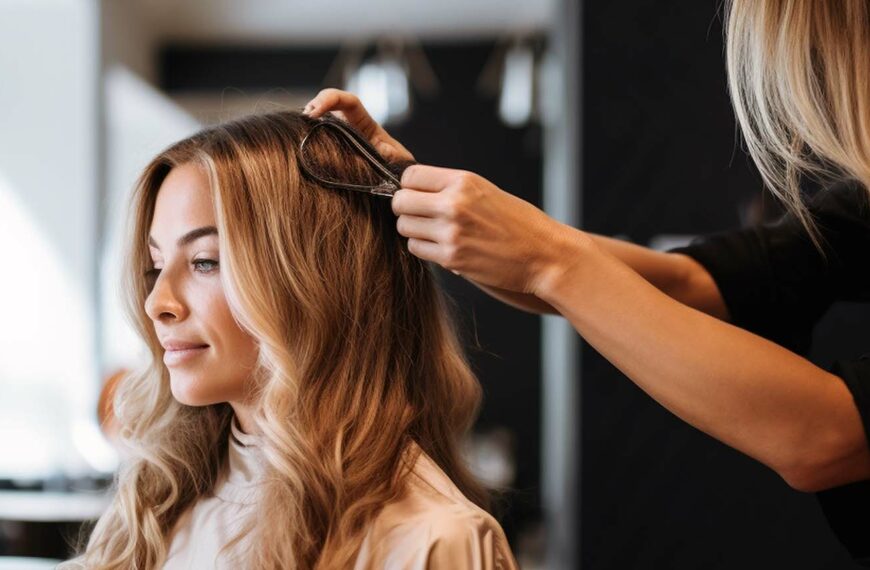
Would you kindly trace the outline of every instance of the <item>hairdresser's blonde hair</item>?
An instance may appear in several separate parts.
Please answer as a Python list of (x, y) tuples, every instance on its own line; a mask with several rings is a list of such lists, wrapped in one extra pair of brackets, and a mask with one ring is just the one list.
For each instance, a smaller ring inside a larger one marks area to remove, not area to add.
[[(297, 159), (300, 142), (314, 121), (297, 113), (283, 112), (249, 117), (206, 130), (169, 148), (148, 164), (135, 191), (126, 275), (128, 310), (152, 354), (149, 367), (121, 381), (115, 401), (121, 433), (133, 456), (117, 477), (117, 493), (107, 513), (97, 523), (81, 561), (87, 568), (140, 569), (159, 567), (166, 558), (168, 534), (183, 511), (214, 489), (225, 457), (232, 410), (226, 403), (196, 408), (180, 405), (171, 395), (161, 347), (143, 305), (150, 291), (143, 276), (151, 264), (147, 240), (158, 189), (172, 168), (193, 162), (206, 170), (214, 198), (221, 253), (221, 276), (234, 316), (260, 344), (256, 419), (268, 468), (255, 516), (245, 534), (251, 549), (241, 554), (238, 567), (264, 569), (346, 568), (353, 563), (367, 525), (385, 504), (401, 495), (403, 478), (414, 459), (406, 454), (414, 440), (476, 504), (486, 507), (487, 495), (465, 469), (457, 451), (458, 438), (470, 427), (480, 400), (480, 388), (463, 355), (428, 266), (407, 252), (405, 241), (398, 235), (388, 199), (322, 187), (301, 175)], [(361, 182), (371, 177), (361, 158), (343, 151), (334, 137), (325, 132), (315, 152), (342, 177)]]
[(818, 232), (802, 201), (799, 186), (802, 176), (824, 180), (855, 179), (870, 189), (870, 3), (866, 0), (731, 0), (728, 11), (727, 38), (727, 60), (730, 95), (749, 150), (768, 188), (795, 213), (819, 247)]

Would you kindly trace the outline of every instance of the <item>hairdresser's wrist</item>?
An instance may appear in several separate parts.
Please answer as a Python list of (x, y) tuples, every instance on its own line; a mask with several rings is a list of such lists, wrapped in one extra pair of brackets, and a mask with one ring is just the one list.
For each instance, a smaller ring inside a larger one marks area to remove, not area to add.
[(533, 293), (539, 298), (557, 309), (577, 283), (585, 261), (591, 257), (600, 254), (598, 247), (589, 234), (566, 225), (560, 224), (541, 251), (541, 258), (536, 265), (535, 274), (532, 281)]

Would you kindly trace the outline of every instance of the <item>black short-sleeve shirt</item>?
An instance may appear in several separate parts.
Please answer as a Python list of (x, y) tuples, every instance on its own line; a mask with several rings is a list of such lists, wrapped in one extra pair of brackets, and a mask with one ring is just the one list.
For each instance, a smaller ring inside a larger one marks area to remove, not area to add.
[[(774, 223), (697, 238), (690, 246), (670, 250), (691, 256), (707, 269), (719, 288), (734, 324), (801, 354), (808, 352), (814, 326), (835, 301), (870, 302), (870, 201), (863, 186), (856, 183), (840, 183), (819, 192), (807, 203), (821, 235), (823, 255), (794, 214), (787, 214)], [(831, 527), (856, 560), (870, 568), (870, 481), (863, 481), (818, 493), (818, 497)], [(870, 441), (870, 355), (856, 355), (854, 360), (835, 362), (829, 371), (843, 380), (853, 396)]]

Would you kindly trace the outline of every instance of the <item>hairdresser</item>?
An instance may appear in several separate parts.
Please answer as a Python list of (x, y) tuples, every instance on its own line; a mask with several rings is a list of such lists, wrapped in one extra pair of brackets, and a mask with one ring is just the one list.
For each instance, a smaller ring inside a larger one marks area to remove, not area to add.
[[(727, 62), (731, 97), (747, 146), (769, 189), (786, 205), (789, 213), (775, 224), (704, 237), (685, 248), (662, 253), (569, 227), (475, 174), (417, 164), (407, 169), (392, 203), (400, 233), (407, 237), (410, 252), (467, 278), (496, 298), (526, 311), (563, 314), (583, 338), (649, 395), (685, 421), (773, 469), (791, 488), (817, 494), (834, 530), (856, 558), (870, 564), (870, 481), (870, 456), (867, 433), (870, 422), (870, 359), (842, 360), (826, 371), (804, 358), (814, 324), (834, 301), (870, 301), (870, 33), (870, 4), (864, 0), (840, 0), (836, 2), (732, 0), (727, 16)], [(324, 90), (305, 109), (313, 117), (333, 110), (364, 132), (383, 155), (406, 160), (411, 154), (371, 119), (354, 95), (335, 90)], [(799, 178), (822, 174), (832, 183), (809, 200), (799, 192)]]

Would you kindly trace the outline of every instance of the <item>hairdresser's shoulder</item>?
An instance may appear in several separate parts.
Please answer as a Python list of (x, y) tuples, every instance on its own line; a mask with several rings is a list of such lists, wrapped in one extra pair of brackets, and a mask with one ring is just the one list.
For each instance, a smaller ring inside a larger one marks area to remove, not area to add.
[(843, 180), (820, 189), (809, 196), (806, 204), (816, 220), (824, 225), (826, 221), (841, 218), (850, 219), (856, 224), (866, 225), (870, 224), (870, 194), (866, 186), (855, 180)]

